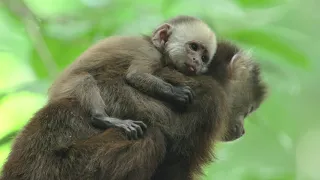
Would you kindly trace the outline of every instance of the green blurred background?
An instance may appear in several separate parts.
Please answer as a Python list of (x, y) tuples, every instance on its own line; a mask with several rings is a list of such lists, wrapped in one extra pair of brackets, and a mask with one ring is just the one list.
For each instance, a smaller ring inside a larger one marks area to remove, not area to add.
[(246, 122), (246, 135), (241, 139), (231, 143), (218, 144), (216, 161), (205, 168), (206, 176), (202, 179), (235, 180), (291, 180), (295, 179), (308, 180), (320, 180), (320, 142), (318, 106), (320, 84), (317, 78), (320, 72), (319, 52), (320, 42), (318, 31), (320, 27), (319, 0), (192, 0), (134, 0), (24, 0), (1, 0), (0, 13), (0, 167), (4, 162), (10, 150), (10, 146), (15, 135), (27, 122), (36, 111), (46, 103), (46, 93), (50, 84), (57, 74), (75, 59), (78, 55), (92, 44), (103, 37), (117, 34), (136, 35), (143, 33), (150, 33), (152, 29), (164, 20), (173, 16), (181, 14), (193, 15), (201, 18), (214, 28), (220, 38), (229, 39), (244, 48), (251, 49), (253, 53), (262, 66), (264, 78), (270, 86), (270, 96), (257, 112), (251, 115)]

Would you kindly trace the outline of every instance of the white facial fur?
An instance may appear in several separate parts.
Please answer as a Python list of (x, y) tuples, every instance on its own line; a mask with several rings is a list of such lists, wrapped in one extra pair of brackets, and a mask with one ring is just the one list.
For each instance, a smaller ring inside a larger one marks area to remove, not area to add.
[(215, 35), (209, 27), (209, 26), (201, 21), (193, 21), (188, 23), (182, 23), (178, 25), (172, 25), (172, 33), (169, 38), (165, 48), (167, 53), (168, 53), (169, 57), (178, 70), (184, 71), (186, 67), (185, 66), (185, 62), (190, 60), (189, 54), (186, 49), (186, 44), (191, 41), (200, 43), (207, 49), (208, 53), (208, 62), (201, 62), (200, 69), (197, 69), (197, 74), (203, 73), (207, 71), (207, 67), (210, 63), (216, 51), (217, 45), (217, 41)]

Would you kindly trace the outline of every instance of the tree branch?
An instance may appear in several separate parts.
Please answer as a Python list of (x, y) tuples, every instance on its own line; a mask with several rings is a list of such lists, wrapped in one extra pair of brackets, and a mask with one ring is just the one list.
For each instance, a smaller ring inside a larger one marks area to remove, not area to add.
[(44, 39), (38, 27), (40, 26), (35, 15), (33, 13), (27, 6), (23, 0), (1, 0), (4, 4), (11, 12), (17, 16), (24, 25), (25, 29), (33, 44), (37, 52), (45, 66), (48, 72), (50, 77), (53, 78), (57, 75), (58, 71), (58, 69), (57, 65), (56, 65), (51, 53), (48, 48)]

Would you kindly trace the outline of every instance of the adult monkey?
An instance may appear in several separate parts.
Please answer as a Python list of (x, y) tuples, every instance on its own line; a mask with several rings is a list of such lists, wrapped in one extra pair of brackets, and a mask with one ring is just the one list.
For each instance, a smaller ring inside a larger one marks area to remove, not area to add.
[[(159, 76), (174, 83), (182, 82), (192, 87), (197, 95), (195, 101), (185, 113), (175, 113), (162, 102), (141, 94), (129, 86), (124, 86), (125, 82), (118, 79), (110, 86), (124, 85), (123, 89), (117, 89), (117, 94), (106, 87), (102, 87), (103, 97), (109, 95), (107, 103), (114, 106), (108, 107), (110, 113), (123, 118), (127, 116), (133, 119), (146, 121), (149, 125), (145, 137), (136, 141), (129, 141), (121, 131), (116, 129), (110, 129), (103, 132), (92, 127), (85, 118), (90, 118), (90, 114), (77, 106), (77, 102), (67, 99), (48, 104), (38, 112), (34, 116), (17, 137), (14, 143), (8, 160), (4, 166), (1, 180), (14, 179), (29, 179), (33, 180), (40, 179), (85, 179), (109, 179), (113, 180), (132, 179), (184, 179), (192, 179), (192, 174), (201, 170), (201, 166), (211, 160), (211, 146), (224, 131), (225, 124), (233, 124), (228, 122), (224, 123), (228, 118), (228, 104), (233, 102), (228, 100), (225, 92), (229, 91), (229, 81), (227, 77), (234, 68), (230, 68), (229, 61), (238, 51), (235, 47), (226, 45), (227, 50), (216, 57), (224, 57), (220, 63), (213, 64), (210, 68), (210, 75), (195, 77), (170, 77), (171, 69), (166, 68), (158, 72)], [(259, 73), (257, 65), (252, 68), (240, 69), (255, 77), (252, 79), (259, 79)], [(126, 109), (118, 108), (125, 104)], [(120, 100), (115, 98), (121, 96)], [(234, 138), (226, 138), (231, 140)]]
[[(233, 141), (243, 136), (245, 132), (244, 127), (244, 119), (254, 111), (258, 109), (261, 104), (265, 99), (267, 95), (267, 85), (261, 80), (260, 73), (260, 68), (258, 64), (252, 60), (251, 56), (245, 52), (242, 51), (232, 44), (225, 42), (219, 42), (215, 60), (211, 65), (211, 76), (220, 83), (219, 85), (227, 92), (228, 118), (226, 127), (226, 131), (220, 134), (221, 136), (214, 140), (229, 141)], [(203, 146), (203, 140), (200, 138), (198, 139), (201, 143), (189, 141), (191, 140), (187, 138), (180, 144), (173, 149), (179, 152), (180, 156), (175, 152), (166, 152), (166, 156), (163, 161), (157, 169), (155, 174), (153, 175), (152, 180), (173, 179), (181, 180), (186, 179), (193, 179), (197, 175), (201, 175), (203, 165), (211, 161), (213, 158), (206, 153), (210, 152), (210, 146)], [(187, 156), (181, 156), (181, 149), (185, 149), (189, 144), (187, 143), (195, 144), (194, 149), (188, 152)], [(160, 76), (165, 76), (166, 73), (161, 72)], [(205, 130), (202, 134), (208, 133)], [(205, 151), (196, 151), (194, 150), (205, 150)], [(172, 76), (171, 80), (175, 78)]]

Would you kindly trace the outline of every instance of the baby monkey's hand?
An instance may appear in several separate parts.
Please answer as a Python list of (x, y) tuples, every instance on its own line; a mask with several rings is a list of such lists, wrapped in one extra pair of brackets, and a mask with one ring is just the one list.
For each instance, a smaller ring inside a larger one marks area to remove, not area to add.
[(174, 102), (172, 103), (176, 103), (182, 105), (193, 104), (194, 94), (192, 90), (189, 86), (173, 86), (170, 96), (171, 99), (169, 100)]

